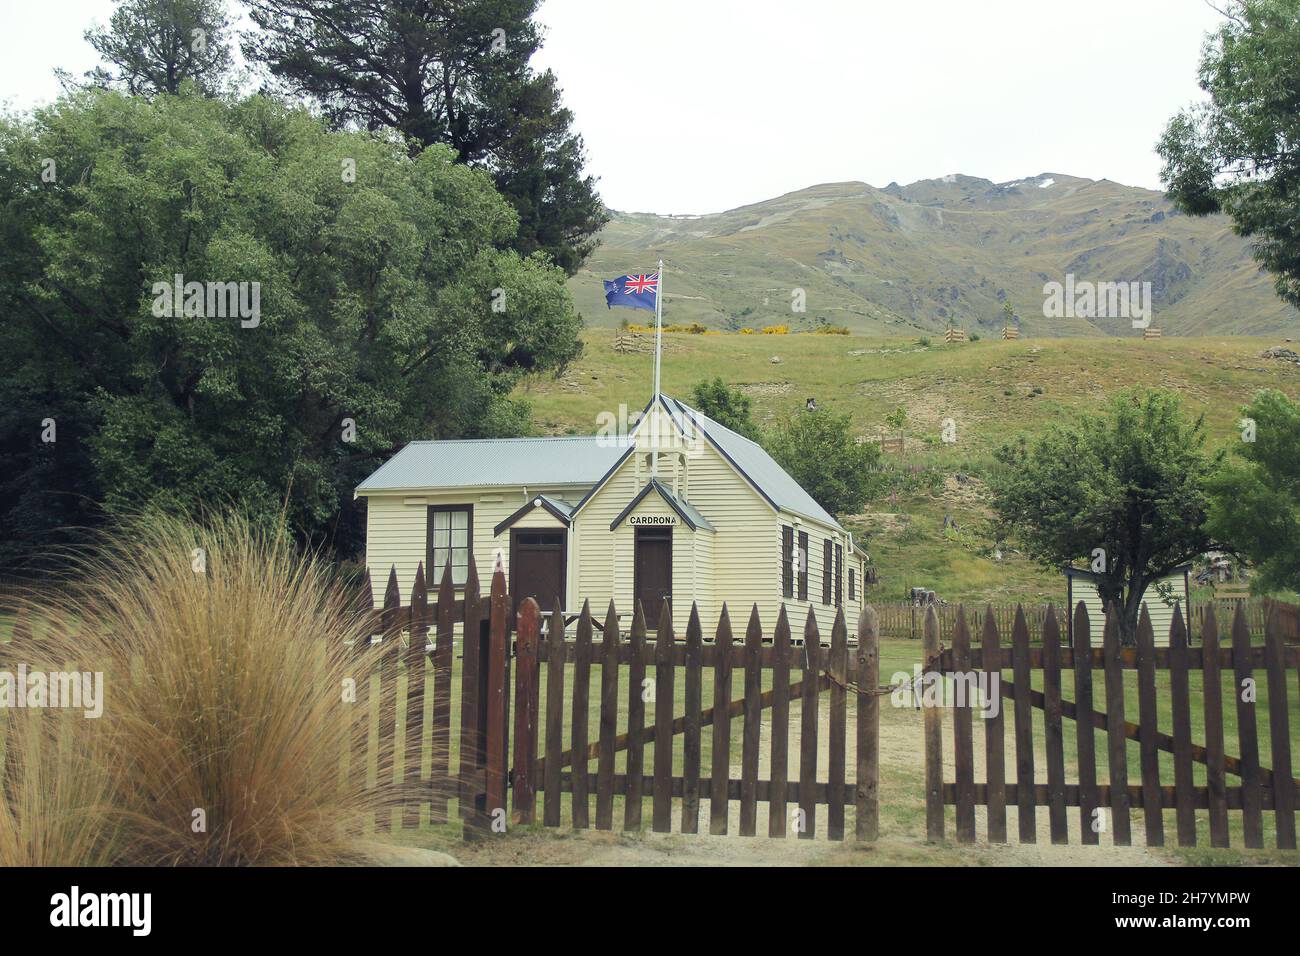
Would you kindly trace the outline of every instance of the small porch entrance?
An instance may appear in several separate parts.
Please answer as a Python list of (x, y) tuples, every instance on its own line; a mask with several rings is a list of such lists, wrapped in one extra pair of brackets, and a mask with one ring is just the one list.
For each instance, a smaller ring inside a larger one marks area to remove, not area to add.
[(637, 526), (635, 531), (634, 590), (635, 598), (642, 606), (648, 630), (658, 630), (660, 615), (665, 599), (671, 599), (672, 589), (672, 526)]

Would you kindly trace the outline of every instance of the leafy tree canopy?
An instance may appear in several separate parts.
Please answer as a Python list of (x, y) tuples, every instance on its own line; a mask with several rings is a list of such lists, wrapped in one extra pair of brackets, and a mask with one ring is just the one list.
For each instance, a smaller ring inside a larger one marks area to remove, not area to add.
[(1205, 524), (1209, 508), (1208, 482), (1223, 457), (1206, 455), (1203, 419), (1187, 420), (1175, 396), (1154, 389), (1123, 392), (1110, 402), (1107, 416), (1083, 416), (1077, 423), (1052, 428), (1031, 445), (1025, 441), (1001, 447), (996, 456), (1003, 466), (991, 478), (992, 501), (1002, 532), (1014, 532), (1030, 556), (1053, 568), (1082, 561), (1081, 566), (1092, 566), (1097, 548), (1104, 552), (1098, 588), (1104, 603), (1117, 605), (1122, 612), (1121, 635), (1133, 643), (1143, 594), (1153, 581), (1214, 546)]
[(541, 0), (372, 0), (244, 0), (260, 32), (249, 34), (243, 48), (250, 60), (263, 63), (289, 92), (313, 98), (336, 125), (397, 132), (417, 150), (434, 144), (450, 145), (459, 161), (489, 170), (502, 194), (514, 205), (520, 220), (514, 246), (525, 255), (541, 249), (572, 275), (595, 247), (595, 235), (608, 219), (592, 178), (583, 176), (584, 152), (553, 73), (533, 71), (529, 61), (542, 44), (541, 30), (533, 18)]
[(738, 389), (731, 389), (719, 376), (710, 382), (706, 381), (695, 384), (692, 390), (693, 405), (697, 410), (725, 427), (754, 441), (761, 443), (758, 426), (753, 422), (751, 414), (751, 398)]
[(1300, 194), (1300, 9), (1300, 0), (1233, 0), (1223, 9), (1228, 19), (1204, 46), (1199, 73), (1200, 86), (1209, 94), (1209, 102), (1180, 112), (1170, 121), (1157, 147), (1164, 162), (1162, 178), (1176, 204), (1190, 214), (1227, 213), (1239, 234), (1253, 238), (1256, 259), (1275, 276), (1275, 289), (1284, 300), (1300, 306), (1300, 231), (1296, 223), (1297, 198)]
[[(144, 100), (88, 89), (27, 116), (0, 117), (0, 309), (6, 317), (6, 374), (0, 381), (0, 558), (14, 558), (60, 526), (157, 502), (241, 504), (261, 518), (285, 510), (293, 528), (350, 553), (362, 528), (351, 490), (370, 470), (412, 438), (515, 435), (527, 428), (528, 410), (508, 397), (522, 374), (561, 368), (580, 352), (579, 325), (562, 271), (543, 259), (500, 249), (515, 233), (518, 218), (485, 173), (457, 164), (450, 148), (435, 146), (416, 154), (363, 133), (331, 132), (308, 114), (257, 96), (237, 103), (185, 94)], [(242, 283), (240, 303), (259, 303), (257, 322), (215, 313), (211, 291), (168, 307), (162, 294), (180, 275), (184, 283)], [(57, 440), (42, 441), (45, 420), (55, 421)]]
[(873, 469), (879, 462), (880, 452), (877, 445), (867, 442), (858, 442), (852, 432), (850, 415), (833, 413), (824, 409), (798, 411), (764, 433), (766, 448), (789, 474), (820, 504), (831, 514), (851, 514), (860, 512), (873, 491)]
[(1237, 445), (1236, 454), (1211, 485), (1213, 499), (1209, 520), (1210, 532), (1256, 564), (1256, 575), (1251, 585), (1258, 591), (1300, 591), (1300, 406), (1275, 389), (1260, 392), (1243, 412), (1242, 441)]

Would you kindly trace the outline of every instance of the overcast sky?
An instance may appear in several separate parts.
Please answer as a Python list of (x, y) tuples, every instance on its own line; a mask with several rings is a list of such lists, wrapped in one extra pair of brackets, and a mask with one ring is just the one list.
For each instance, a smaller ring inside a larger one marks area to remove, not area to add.
[[(1202, 39), (1220, 18), (1200, 0), (660, 0), (545, 0), (541, 15), (549, 36), (537, 63), (555, 70), (588, 148), (589, 162), (606, 203), (621, 210), (684, 213), (719, 211), (824, 182), (859, 180), (878, 186), (964, 172), (1001, 182), (1051, 171), (1159, 189), (1159, 161), (1152, 147), (1170, 114), (1197, 97), (1196, 70)], [(54, 66), (81, 72), (96, 62), (81, 33), (92, 20), (107, 20), (112, 0), (0, 0), (0, 99), (22, 109), (57, 96)]]

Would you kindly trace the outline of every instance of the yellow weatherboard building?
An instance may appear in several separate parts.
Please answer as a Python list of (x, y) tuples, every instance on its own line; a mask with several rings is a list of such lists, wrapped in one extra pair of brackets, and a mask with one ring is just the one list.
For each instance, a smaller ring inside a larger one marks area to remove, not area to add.
[(842, 607), (851, 630), (862, 606), (864, 557), (848, 532), (758, 445), (671, 397), (659, 395), (624, 434), (507, 439), (412, 442), (357, 487), (356, 495), (367, 499), (366, 559), (375, 596), (381, 595), (393, 567), (403, 595), (409, 595), (421, 561), (434, 590), (449, 560), (458, 591), (465, 581), (471, 553), (483, 584), (500, 559), (514, 604), (531, 595), (549, 612), (558, 597), (565, 611), (577, 613), (586, 600), (599, 621), (612, 598), (626, 629), (639, 600), (651, 629), (657, 628), (664, 597), (671, 599), (674, 630), (683, 634), (692, 604), (697, 604), (706, 635), (710, 636), (725, 601), (735, 632), (742, 632), (754, 604), (769, 634), (783, 602), (796, 640), (811, 608), (826, 643), (837, 610)]

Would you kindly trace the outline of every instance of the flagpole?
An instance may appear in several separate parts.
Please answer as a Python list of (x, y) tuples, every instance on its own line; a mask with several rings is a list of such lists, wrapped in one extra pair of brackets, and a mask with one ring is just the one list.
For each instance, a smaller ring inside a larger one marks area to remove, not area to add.
[(653, 381), (654, 399), (654, 410), (651, 467), (651, 477), (658, 477), (658, 458), (660, 435), (661, 356), (662, 342), (662, 290), (664, 279), (663, 259), (658, 264), (658, 280), (656, 284), (656, 330)]

